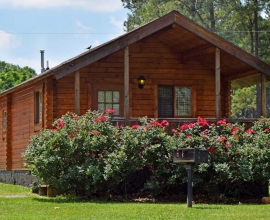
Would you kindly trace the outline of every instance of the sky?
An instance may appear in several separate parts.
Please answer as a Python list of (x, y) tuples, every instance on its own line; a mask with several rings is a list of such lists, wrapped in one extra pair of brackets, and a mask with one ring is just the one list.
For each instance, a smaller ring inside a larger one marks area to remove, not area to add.
[(95, 47), (125, 33), (123, 24), (126, 19), (129, 11), (122, 6), (121, 0), (0, 0), (0, 61), (4, 61), (22, 67), (27, 66), (33, 68), (38, 75), (41, 71), (40, 50), (45, 50), (45, 69), (46, 67), (46, 61), (49, 61), (49, 67), (51, 68), (65, 61), (86, 51), (89, 46)]

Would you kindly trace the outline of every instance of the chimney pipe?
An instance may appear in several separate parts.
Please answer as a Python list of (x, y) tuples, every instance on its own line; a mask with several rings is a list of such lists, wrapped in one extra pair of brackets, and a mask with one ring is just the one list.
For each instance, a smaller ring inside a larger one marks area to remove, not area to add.
[(51, 69), (49, 67), (49, 61), (47, 61), (47, 66), (46, 70), (47, 70)]
[(45, 72), (44, 63), (44, 50), (40, 50), (41, 56), (41, 73)]

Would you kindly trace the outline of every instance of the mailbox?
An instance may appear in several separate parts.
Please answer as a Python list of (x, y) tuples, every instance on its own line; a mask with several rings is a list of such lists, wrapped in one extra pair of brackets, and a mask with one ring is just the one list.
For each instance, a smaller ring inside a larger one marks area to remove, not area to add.
[(207, 163), (208, 161), (208, 150), (204, 149), (196, 148), (187, 148), (183, 149), (175, 149), (173, 153), (173, 162), (176, 163)]

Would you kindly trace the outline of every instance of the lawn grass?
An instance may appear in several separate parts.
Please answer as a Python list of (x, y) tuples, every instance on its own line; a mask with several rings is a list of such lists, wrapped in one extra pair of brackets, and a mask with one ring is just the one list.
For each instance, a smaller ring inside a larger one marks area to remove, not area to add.
[(236, 205), (220, 205), (194, 204), (192, 208), (187, 208), (186, 204), (178, 203), (151, 203), (97, 202), (81, 202), (60, 198), (52, 198), (40, 197), (30, 193), (30, 189), (23, 187), (4, 184), (0, 183), (0, 220), (7, 220), (11, 219), (18, 220), (29, 220), (36, 219), (40, 220), (47, 219), (62, 219), (66, 220), (71, 219), (81, 220), (86, 219), (123, 219), (127, 220), (132, 219), (190, 219), (194, 220), (199, 219), (220, 219), (224, 220), (229, 219), (235, 219), (239, 220), (244, 219), (270, 219), (270, 205), (261, 205), (257, 204), (251, 205), (242, 204)]

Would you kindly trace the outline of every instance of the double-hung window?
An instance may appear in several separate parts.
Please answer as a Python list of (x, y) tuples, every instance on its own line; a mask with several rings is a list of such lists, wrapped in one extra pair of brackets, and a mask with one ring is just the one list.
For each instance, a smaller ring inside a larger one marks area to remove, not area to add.
[(37, 125), (42, 123), (42, 92), (40, 91), (35, 91), (35, 124)]
[(117, 112), (114, 113), (115, 116), (120, 116), (120, 91), (114, 90), (99, 90), (98, 93), (98, 101), (97, 99), (98, 105), (98, 111), (103, 112), (107, 109), (113, 109)]
[(40, 84), (35, 86), (34, 95), (34, 129), (35, 131), (39, 131), (43, 126), (43, 84)]
[(4, 111), (1, 113), (3, 114), (2, 121), (3, 122), (2, 125), (2, 129), (3, 133), (5, 133), (7, 129), (7, 113), (8, 112)]
[(158, 117), (163, 118), (185, 117), (193, 117), (192, 108), (192, 88), (188, 86), (181, 86), (165, 85), (161, 85), (159, 86), (158, 87)]
[(94, 110), (98, 110), (99, 112), (103, 112), (107, 109), (111, 109), (115, 110), (114, 116), (123, 117), (124, 104), (123, 99), (124, 99), (123, 90), (123, 86), (121, 85), (105, 85), (103, 84), (101, 85), (96, 84), (92, 86), (92, 98), (93, 96), (92, 105), (92, 109)]

